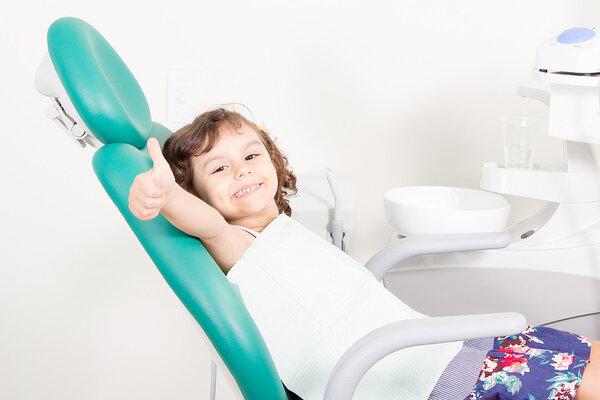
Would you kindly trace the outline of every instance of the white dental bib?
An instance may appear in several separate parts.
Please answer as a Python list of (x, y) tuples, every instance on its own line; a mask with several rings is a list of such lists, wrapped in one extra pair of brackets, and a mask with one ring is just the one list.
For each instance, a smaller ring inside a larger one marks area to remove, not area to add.
[[(306, 400), (322, 400), (328, 379), (335, 365), (345, 351), (360, 338), (374, 329), (397, 320), (426, 317), (407, 306), (383, 287), (364, 266), (292, 219), (282, 214), (269, 224), (257, 237), (227, 275), (230, 282), (237, 285), (244, 301), (265, 340), (281, 378), (288, 388)], [(383, 359), (370, 369), (358, 386), (354, 399), (365, 400), (426, 400), (446, 366), (461, 348), (462, 342), (413, 347), (399, 351)]]

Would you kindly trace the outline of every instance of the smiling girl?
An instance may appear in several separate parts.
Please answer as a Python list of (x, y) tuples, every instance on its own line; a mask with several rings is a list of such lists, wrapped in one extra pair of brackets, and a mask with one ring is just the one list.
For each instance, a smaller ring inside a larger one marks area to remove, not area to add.
[(239, 227), (244, 227), (251, 231), (260, 232), (281, 213), (291, 216), (291, 209), (285, 195), (296, 191), (296, 177), (288, 168), (288, 161), (266, 132), (237, 113), (220, 108), (203, 114), (171, 136), (164, 145), (163, 155), (157, 140), (152, 137), (148, 142), (148, 149), (154, 164), (153, 169), (137, 176), (130, 190), (129, 205), (133, 214), (140, 219), (149, 220), (161, 213), (175, 226), (200, 240), (226, 275), (255, 237)]

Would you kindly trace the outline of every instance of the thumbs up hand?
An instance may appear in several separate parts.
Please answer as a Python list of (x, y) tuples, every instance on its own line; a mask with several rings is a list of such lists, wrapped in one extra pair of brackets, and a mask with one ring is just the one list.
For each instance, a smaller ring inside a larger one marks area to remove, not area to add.
[(147, 143), (147, 147), (151, 158), (153, 162), (153, 167), (149, 170), (136, 176), (129, 192), (129, 209), (136, 217), (142, 220), (149, 220), (155, 218), (163, 207), (168, 203), (171, 194), (175, 185), (175, 180), (171, 169), (168, 163), (162, 154), (159, 143), (156, 138), (150, 138)]

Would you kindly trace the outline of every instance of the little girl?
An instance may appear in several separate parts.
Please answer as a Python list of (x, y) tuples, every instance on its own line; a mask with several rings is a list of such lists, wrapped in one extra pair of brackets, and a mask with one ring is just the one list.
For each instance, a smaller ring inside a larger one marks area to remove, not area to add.
[[(220, 108), (200, 115), (191, 123), (173, 134), (167, 141), (162, 152), (156, 138), (147, 141), (154, 168), (137, 176), (130, 189), (129, 208), (138, 219), (149, 220), (161, 213), (176, 227), (200, 240), (229, 279), (239, 284), (259, 271), (265, 275), (258, 288), (240, 286), (244, 300), (265, 340), (284, 383), (306, 400), (321, 396), (332, 366), (315, 355), (316, 349), (333, 354), (333, 349), (348, 331), (359, 337), (371, 327), (356, 326), (355, 319), (336, 321), (337, 336), (332, 340), (314, 342), (320, 333), (309, 324), (320, 316), (313, 313), (308, 320), (285, 318), (287, 303), (271, 304), (261, 299), (261, 291), (279, 289), (267, 285), (282, 270), (295, 275), (284, 291), (301, 293), (306, 288), (293, 288), (297, 281), (312, 282), (315, 273), (327, 275), (327, 270), (338, 268), (331, 276), (353, 276), (344, 285), (357, 284), (357, 290), (376, 297), (379, 310), (364, 310), (368, 318), (388, 318), (424, 318), (386, 291), (366, 269), (324, 241), (312, 241), (304, 230), (289, 218), (291, 211), (286, 195), (295, 192), (296, 178), (288, 168), (287, 160), (264, 130), (237, 113)], [(508, 337), (483, 339), (479, 342), (422, 346), (401, 350), (396, 358), (388, 357), (378, 364), (389, 363), (380, 372), (380, 381), (366, 391), (365, 398), (378, 400), (382, 398), (435, 400), (470, 399), (568, 399), (587, 400), (600, 399), (600, 357), (598, 344), (580, 336), (543, 327), (529, 327), (520, 334)], [(297, 264), (285, 259), (275, 259), (275, 270), (253, 269), (255, 264), (268, 263), (258, 249), (270, 238), (283, 247), (287, 235), (306, 245), (305, 254), (315, 254), (314, 263)], [(321, 286), (315, 281), (308, 299), (296, 299), (305, 308), (327, 309), (339, 303), (339, 309), (348, 310), (348, 301), (335, 298), (335, 287)], [(368, 390), (378, 390), (386, 385), (386, 379), (397, 385), (384, 394), (369, 395)], [(276, 323), (268, 316), (264, 312), (277, 312)], [(476, 354), (475, 371), (467, 364)], [(324, 314), (322, 324), (328, 324), (333, 317)], [(348, 344), (340, 343), (338, 351), (343, 352)], [(357, 304), (371, 304), (363, 297)], [(328, 327), (327, 332), (330, 337), (334, 331)]]

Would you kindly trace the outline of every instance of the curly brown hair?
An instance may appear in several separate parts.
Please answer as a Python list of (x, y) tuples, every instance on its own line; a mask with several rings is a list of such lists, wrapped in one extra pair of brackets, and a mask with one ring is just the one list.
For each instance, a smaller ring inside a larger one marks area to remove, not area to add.
[(177, 183), (189, 192), (197, 196), (198, 194), (193, 187), (193, 178), (192, 157), (203, 154), (211, 150), (220, 137), (220, 130), (225, 124), (236, 130), (245, 125), (255, 130), (266, 149), (277, 173), (278, 181), (278, 189), (274, 198), (280, 213), (290, 216), (292, 211), (288, 200), (285, 196), (297, 193), (295, 174), (288, 167), (288, 159), (280, 150), (264, 129), (251, 122), (239, 113), (222, 108), (218, 108), (201, 114), (191, 123), (181, 128), (168, 138), (163, 147), (163, 155), (170, 165)]

